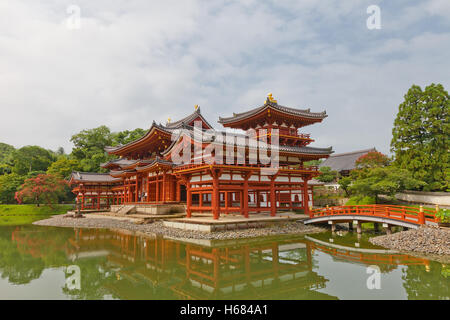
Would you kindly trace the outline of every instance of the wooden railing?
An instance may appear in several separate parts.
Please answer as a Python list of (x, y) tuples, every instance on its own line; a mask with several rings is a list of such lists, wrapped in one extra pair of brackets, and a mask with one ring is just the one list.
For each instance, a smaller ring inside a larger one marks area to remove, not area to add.
[(348, 215), (356, 215), (380, 217), (403, 221), (418, 224), (425, 224), (427, 221), (436, 223), (441, 221), (436, 215), (436, 210), (429, 209), (421, 207), (418, 208), (414, 207), (391, 205), (380, 205), (365, 205), (343, 206), (336, 206), (310, 210), (310, 218), (316, 218), (325, 216)]

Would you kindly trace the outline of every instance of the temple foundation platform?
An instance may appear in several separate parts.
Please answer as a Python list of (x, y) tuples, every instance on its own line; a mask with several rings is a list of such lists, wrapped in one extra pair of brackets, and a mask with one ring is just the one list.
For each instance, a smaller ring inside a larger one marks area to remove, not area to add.
[(183, 218), (167, 219), (162, 222), (165, 227), (204, 232), (209, 232), (244, 229), (255, 228), (261, 228), (277, 224), (280, 224), (288, 222), (300, 221), (308, 218), (308, 216), (289, 212), (284, 213), (279, 213), (275, 216), (270, 216), (270, 213), (265, 213), (253, 214), (246, 218), (244, 216), (235, 214), (221, 215), (219, 219), (215, 219), (209, 214), (193, 214), (191, 218)]

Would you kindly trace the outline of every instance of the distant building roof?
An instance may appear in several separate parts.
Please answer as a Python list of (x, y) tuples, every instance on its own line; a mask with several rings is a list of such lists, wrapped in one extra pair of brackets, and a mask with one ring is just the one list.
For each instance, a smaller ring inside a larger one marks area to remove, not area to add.
[(331, 155), (324, 161), (318, 167), (330, 167), (331, 169), (339, 172), (344, 171), (351, 170), (355, 169), (356, 165), (356, 160), (360, 157), (370, 152), (374, 152), (378, 151), (374, 148), (370, 148), (372, 149), (368, 149), (351, 152)]

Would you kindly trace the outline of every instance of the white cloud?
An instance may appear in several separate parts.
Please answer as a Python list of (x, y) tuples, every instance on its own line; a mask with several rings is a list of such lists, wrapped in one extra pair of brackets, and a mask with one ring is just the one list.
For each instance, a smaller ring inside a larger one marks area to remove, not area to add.
[[(163, 123), (169, 117), (175, 119), (191, 112), (195, 104), (202, 105), (202, 111), (213, 124), (221, 114), (225, 116), (260, 104), (271, 91), (281, 104), (321, 111), (325, 108), (330, 116), (321, 124), (305, 128), (316, 140), (316, 146), (333, 145), (338, 152), (375, 146), (382, 151), (388, 152), (392, 124), (397, 108), (408, 88), (414, 83), (422, 85), (437, 81), (449, 87), (448, 58), (450, 32), (434, 29), (420, 22), (447, 9), (445, 2), (431, 1), (402, 8), (382, 7), (383, 30), (371, 32), (365, 28), (367, 2), (353, 1), (286, 1), (280, 2), (240, 1), (91, 1), (78, 1), (81, 11), (81, 30), (71, 30), (66, 27), (66, 8), (72, 1), (50, 1), (13, 1), (0, 3), (0, 108), (1, 114), (0, 141), (18, 146), (35, 144), (54, 149), (61, 145), (70, 150), (70, 136), (80, 130), (105, 124), (114, 130), (148, 128), (154, 119)], [(421, 29), (421, 33), (411, 34), (411, 26)]]

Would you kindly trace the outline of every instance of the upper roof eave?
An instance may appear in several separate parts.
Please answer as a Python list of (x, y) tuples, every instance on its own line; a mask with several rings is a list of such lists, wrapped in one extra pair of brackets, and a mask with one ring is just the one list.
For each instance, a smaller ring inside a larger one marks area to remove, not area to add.
[(271, 108), (277, 111), (291, 115), (302, 117), (304, 118), (321, 120), (327, 117), (326, 111), (321, 112), (319, 113), (311, 112), (310, 109), (297, 109), (280, 105), (276, 103), (266, 100), (266, 102), (261, 106), (242, 113), (233, 113), (233, 117), (219, 117), (219, 123), (224, 124), (228, 124), (240, 121), (258, 114), (264, 111), (269, 108)]

